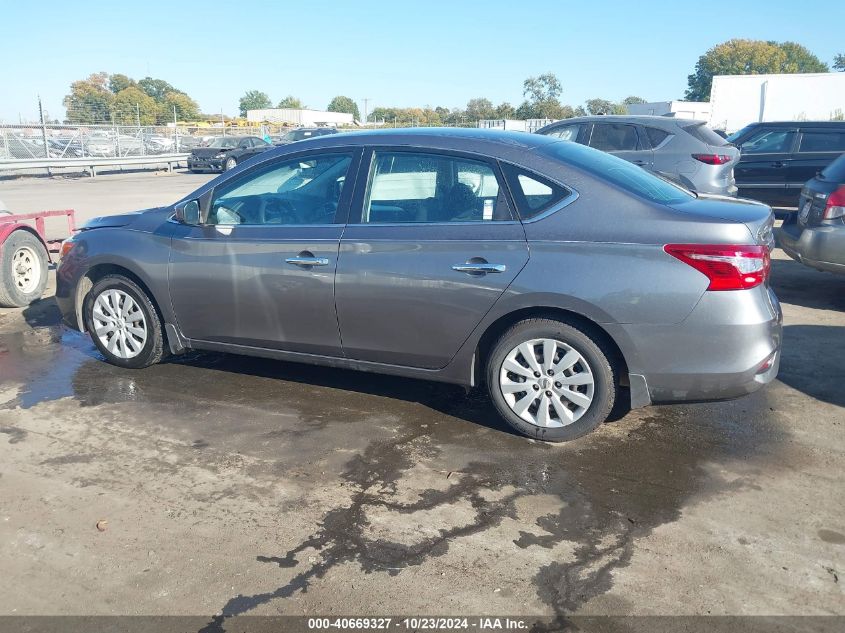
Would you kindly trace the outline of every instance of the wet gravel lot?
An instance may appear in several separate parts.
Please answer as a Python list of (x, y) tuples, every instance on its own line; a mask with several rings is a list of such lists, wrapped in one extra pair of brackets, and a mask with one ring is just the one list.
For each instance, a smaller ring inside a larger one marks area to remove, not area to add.
[(446, 385), (218, 354), (192, 353), (141, 371), (120, 370), (103, 362), (87, 337), (62, 327), (51, 298), (26, 309), (0, 312), (0, 614), (490, 614), (845, 614), (845, 487), (842, 482), (845, 459), (845, 279), (818, 273), (782, 257), (774, 261), (774, 286), (785, 307), (785, 343), (780, 377), (770, 388), (733, 402), (625, 410), (591, 436), (565, 445), (548, 445), (515, 436), (500, 422), (485, 397)]

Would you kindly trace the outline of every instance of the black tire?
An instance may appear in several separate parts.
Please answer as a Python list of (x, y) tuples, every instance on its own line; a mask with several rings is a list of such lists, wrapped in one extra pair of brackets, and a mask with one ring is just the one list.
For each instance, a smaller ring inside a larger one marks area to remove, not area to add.
[[(41, 298), (48, 279), (48, 254), (43, 244), (37, 237), (27, 230), (17, 229), (7, 237), (0, 250), (0, 307), (24, 307)], [(24, 286), (15, 271), (21, 262), (15, 259), (22, 256), (32, 275), (31, 281), (27, 279)]]
[(234, 169), (238, 163), (236, 158), (232, 157), (228, 157), (224, 159), (222, 171), (228, 171)]
[[(544, 441), (561, 442), (572, 440), (587, 434), (602, 424), (608, 417), (615, 403), (618, 389), (614, 366), (610, 361), (612, 354), (605, 348), (600, 338), (588, 329), (559, 320), (544, 318), (533, 318), (516, 323), (505, 332), (494, 345), (486, 360), (486, 380), (489, 394), (498, 412), (511, 427), (524, 435)], [(589, 365), (593, 375), (593, 399), (581, 417), (565, 426), (557, 427), (541, 427), (524, 420), (511, 409), (502, 392), (499, 379), (501, 368), (509, 353), (521, 344), (533, 339), (552, 339), (563, 343), (579, 353)]]
[[(83, 318), (85, 327), (95, 345), (108, 362), (116, 366), (135, 369), (142, 368), (158, 363), (166, 356), (166, 352), (161, 321), (151, 300), (143, 289), (130, 279), (121, 275), (113, 274), (104, 277), (95, 283), (86, 296), (83, 305)], [(133, 299), (143, 315), (146, 334), (146, 340), (139, 353), (131, 358), (123, 358), (111, 352), (96, 334), (93, 313), (96, 299), (104, 292), (113, 289), (125, 293)]]

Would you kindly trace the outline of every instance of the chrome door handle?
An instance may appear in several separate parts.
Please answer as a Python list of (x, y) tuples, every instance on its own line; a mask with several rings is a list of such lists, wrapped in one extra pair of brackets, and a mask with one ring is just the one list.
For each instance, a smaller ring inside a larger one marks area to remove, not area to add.
[(328, 258), (301, 256), (291, 257), (285, 259), (286, 263), (304, 267), (317, 266), (326, 266), (330, 263)]
[(472, 274), (502, 273), (506, 271), (506, 266), (502, 264), (476, 263), (466, 263), (468, 264), (454, 265), (452, 267), (454, 271)]

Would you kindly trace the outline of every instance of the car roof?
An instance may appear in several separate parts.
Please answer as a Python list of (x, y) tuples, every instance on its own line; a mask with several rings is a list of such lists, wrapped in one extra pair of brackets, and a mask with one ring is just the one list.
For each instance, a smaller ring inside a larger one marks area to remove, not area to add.
[(832, 121), (828, 120), (824, 121), (810, 121), (805, 120), (801, 121), (782, 121), (760, 122), (754, 122), (745, 127), (755, 127), (759, 126), (776, 127), (845, 127), (845, 121)]
[(346, 132), (307, 139), (300, 143), (308, 143), (308, 147), (387, 145), (405, 145), (449, 149), (465, 149), (475, 151), (493, 150), (497, 148), (519, 148), (523, 150), (530, 150), (546, 144), (558, 142), (561, 140), (524, 132), (469, 128), (436, 127), (438, 128), (413, 128), (369, 130)]
[(559, 120), (544, 127), (548, 128), (575, 123), (603, 122), (637, 123), (657, 126), (676, 127), (680, 125), (684, 127), (691, 125), (701, 124), (705, 123), (704, 121), (689, 119), (672, 117), (653, 115), (590, 115)]

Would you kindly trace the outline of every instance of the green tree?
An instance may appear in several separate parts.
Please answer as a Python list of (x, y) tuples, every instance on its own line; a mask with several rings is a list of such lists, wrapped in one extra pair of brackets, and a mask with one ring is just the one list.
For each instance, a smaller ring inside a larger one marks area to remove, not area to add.
[(495, 118), (500, 119), (513, 119), (515, 115), (516, 110), (509, 102), (504, 102), (495, 107)]
[(640, 104), (648, 103), (644, 98), (637, 96), (627, 96), (621, 103), (625, 105)]
[(243, 117), (247, 116), (247, 110), (256, 110), (272, 108), (272, 103), (268, 95), (264, 92), (257, 90), (249, 90), (240, 98), (239, 103), (240, 115)]
[(516, 110), (516, 116), (523, 119), (532, 118), (540, 118), (559, 119), (573, 116), (571, 107), (562, 105), (559, 98), (562, 93), (562, 87), (560, 82), (554, 74), (549, 72), (535, 77), (529, 77), (523, 83), (523, 93), (526, 99)]
[(202, 115), (200, 114), (198, 104), (186, 94), (181, 92), (176, 91), (166, 93), (163, 100), (159, 105), (159, 123), (172, 122), (175, 108), (176, 114), (177, 121), (195, 121), (203, 119)]
[(832, 67), (836, 70), (841, 71), (845, 71), (845, 54), (838, 54), (834, 57), (834, 61)]
[(495, 110), (491, 101), (486, 98), (475, 98), (469, 100), (466, 107), (466, 117), (471, 120), (492, 119), (495, 115)]
[(123, 74), (113, 74), (109, 76), (108, 85), (111, 92), (116, 94), (127, 88), (138, 85), (136, 81)]
[(713, 47), (700, 57), (696, 65), (694, 73), (688, 76), (688, 88), (685, 94), (686, 99), (694, 101), (709, 101), (713, 75), (737, 75), (779, 73), (800, 73), (827, 72), (829, 68), (807, 49), (801, 45), (791, 42), (780, 43), (771, 41), (733, 39)]
[(562, 86), (556, 75), (550, 72), (534, 77), (529, 77), (523, 83), (523, 94), (530, 102), (557, 101), (562, 93)]
[(170, 92), (183, 92), (178, 90), (166, 81), (159, 79), (155, 79), (148, 76), (138, 81), (138, 86), (147, 94), (158, 102), (162, 102), (166, 94)]
[(289, 95), (284, 98), (278, 103), (277, 108), (286, 109), (305, 109), (306, 107), (299, 98), (293, 96), (293, 95)]
[(111, 110), (115, 96), (108, 87), (108, 73), (102, 72), (90, 75), (87, 79), (76, 81), (71, 84), (70, 93), (64, 97), (63, 104), (67, 111), (67, 122), (74, 124), (86, 124), (107, 123), (111, 122)]
[(136, 86), (128, 86), (115, 95), (112, 104), (112, 111), (115, 123), (126, 125), (134, 125), (140, 121), (140, 125), (153, 125), (157, 122), (158, 106), (157, 102)]
[(349, 97), (340, 95), (333, 98), (327, 107), (327, 110), (331, 112), (339, 112), (351, 114), (355, 120), (360, 120), (360, 115), (358, 107), (354, 100)]

